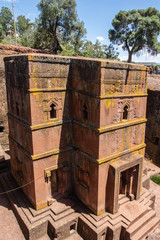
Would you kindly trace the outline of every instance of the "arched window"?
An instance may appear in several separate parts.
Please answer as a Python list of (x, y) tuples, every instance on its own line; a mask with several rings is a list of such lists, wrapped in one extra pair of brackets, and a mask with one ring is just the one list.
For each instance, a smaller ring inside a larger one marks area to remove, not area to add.
[(86, 120), (88, 119), (88, 115), (87, 106), (85, 105), (83, 105), (83, 119)]
[(50, 119), (52, 119), (56, 118), (56, 108), (55, 110), (56, 105), (55, 104), (51, 104), (50, 107), (51, 108), (50, 113)]
[(128, 119), (128, 106), (126, 105), (123, 110), (123, 118), (124, 120)]

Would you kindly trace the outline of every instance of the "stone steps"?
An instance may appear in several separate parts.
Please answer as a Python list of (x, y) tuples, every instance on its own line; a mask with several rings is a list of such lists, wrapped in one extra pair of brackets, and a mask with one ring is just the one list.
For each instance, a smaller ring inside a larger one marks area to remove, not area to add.
[[(154, 202), (152, 193), (145, 190), (142, 191), (141, 198), (137, 200), (130, 201), (125, 195), (121, 194), (119, 197), (119, 203), (120, 205), (118, 213), (114, 214), (109, 213), (105, 213), (99, 216), (97, 216), (92, 213), (84, 208), (84, 210), (77, 210), (78, 214), (74, 212), (75, 207), (75, 201), (72, 199), (65, 199), (61, 194), (55, 193), (53, 197), (54, 199), (54, 203), (46, 208), (37, 211), (33, 209), (33, 208), (21, 189), (16, 191), (8, 193), (8, 197), (12, 205), (15, 214), (20, 224), (24, 230), (24, 235), (30, 237), (26, 239), (33, 239), (29, 236), (33, 235), (37, 228), (37, 227), (43, 230), (37, 235), (41, 238), (35, 238), (38, 240), (49, 240), (52, 238), (48, 235), (47, 226), (48, 222), (55, 229), (57, 234), (60, 230), (65, 225), (68, 232), (66, 240), (82, 240), (81, 236), (73, 229), (70, 230), (70, 223), (71, 225), (75, 222), (79, 222), (78, 218), (94, 232), (96, 232), (99, 234), (107, 229), (111, 229), (111, 232), (115, 232), (122, 228), (124, 237), (123, 239), (128, 240), (141, 240), (151, 231), (157, 226), (159, 222), (158, 218), (155, 217), (155, 213), (150, 207)], [(3, 183), (2, 185), (5, 185), (4, 192), (17, 187), (16, 183), (11, 176), (4, 173), (1, 179)]]
[[(38, 211), (34, 210), (32, 206), (21, 189), (15, 191), (7, 193), (7, 196), (11, 204), (13, 211), (26, 238), (27, 239), (32, 239), (36, 240), (41, 239), (47, 240), (50, 239), (47, 233), (47, 225), (49, 221), (52, 226), (56, 231), (64, 227), (64, 225), (67, 226), (69, 232), (69, 225), (73, 222), (78, 222), (78, 216), (72, 208), (75, 203), (71, 200), (67, 199), (63, 199), (57, 194), (58, 199), (61, 198), (60, 200), (55, 201), (52, 205)], [(18, 187), (16, 183), (9, 174), (3, 174), (0, 180), (2, 184), (4, 191), (8, 191)]]
[(145, 206), (154, 210), (154, 202), (151, 200), (150, 199), (147, 203), (146, 205), (145, 203)]
[(147, 191), (143, 189), (143, 191), (140, 197), (140, 199), (136, 200), (140, 203), (142, 202), (146, 199), (150, 199), (152, 195), (152, 192), (148, 191)]
[[(123, 233), (123, 239), (128, 240), (141, 240), (148, 235), (147, 234), (159, 225), (159, 220), (156, 216), (156, 212), (149, 207), (153, 202), (153, 201), (149, 199), (153, 198), (151, 193), (145, 193), (143, 194), (144, 198), (142, 199), (141, 197), (140, 202), (140, 203), (136, 201), (133, 201), (124, 205), (120, 208), (121, 214), (130, 221), (130, 223)], [(146, 201), (145, 197), (146, 195), (147, 199)]]
[[(73, 206), (65, 206), (65, 202), (66, 200), (59, 202), (57, 202), (58, 200), (62, 198), (62, 196), (61, 194), (57, 194), (57, 200), (49, 207), (47, 207), (42, 210), (38, 211), (34, 210), (32, 206), (22, 191), (23, 190), (17, 190), (19, 191), (8, 193), (12, 196), (8, 196), (9, 198), (14, 199), (14, 202), (16, 206), (17, 210), (21, 208), (21, 212), (22, 210), (29, 223), (30, 224), (34, 222), (39, 221), (42, 217), (42, 213), (44, 217), (50, 214), (50, 215), (54, 221), (60, 220), (61, 219), (67, 215), (69, 215), (73, 213), (74, 211), (71, 207)], [(10, 185), (12, 188), (16, 188), (17, 186), (12, 180), (9, 176), (7, 176), (1, 181), (3, 181), (3, 185), (5, 185), (7, 189), (11, 189)]]
[(119, 197), (119, 207), (126, 203), (130, 201), (129, 198), (122, 194), (120, 194)]
[(127, 237), (129, 237), (126, 239), (130, 239), (135, 233), (141, 229), (143, 225), (144, 225), (150, 221), (154, 218), (156, 214), (155, 213), (153, 210), (149, 210), (151, 211), (147, 212), (140, 218), (129, 226), (126, 232)]
[(148, 233), (155, 229), (158, 225), (159, 223), (159, 219), (156, 217), (153, 218), (142, 226), (141, 226), (140, 230), (133, 235), (130, 239), (133, 240), (141, 240), (145, 237), (146, 237)]
[(148, 212), (148, 208), (142, 204), (138, 203), (135, 199), (134, 201), (127, 202), (127, 203), (121, 206), (119, 210), (121, 215), (126, 219), (127, 219), (129, 223), (128, 227), (131, 223), (134, 224), (136, 222)]
[(155, 199), (155, 195), (151, 192), (147, 190), (148, 191), (144, 190), (143, 191), (143, 192), (140, 197), (141, 198), (136, 201), (139, 202), (139, 203), (145, 205), (143, 206), (149, 207), (153, 209), (154, 207)]
[(103, 219), (101, 219), (98, 221), (97, 221), (94, 219), (93, 219), (91, 215), (84, 212), (84, 214), (82, 211), (81, 215), (82, 213), (83, 217), (85, 217), (89, 223), (90, 222), (95, 228), (97, 228), (103, 224), (104, 222), (108, 222), (108, 218), (109, 220), (108, 216)]

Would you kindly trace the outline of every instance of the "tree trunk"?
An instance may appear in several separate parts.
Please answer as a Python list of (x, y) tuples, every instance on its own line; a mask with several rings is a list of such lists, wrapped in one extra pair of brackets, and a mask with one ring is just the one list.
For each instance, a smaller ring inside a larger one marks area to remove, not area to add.
[(53, 36), (54, 40), (52, 50), (54, 54), (58, 54), (57, 53), (59, 50), (61, 53), (62, 49), (59, 43), (58, 39), (56, 35), (56, 33), (54, 33)]
[(128, 51), (128, 63), (131, 63), (132, 59), (132, 51)]

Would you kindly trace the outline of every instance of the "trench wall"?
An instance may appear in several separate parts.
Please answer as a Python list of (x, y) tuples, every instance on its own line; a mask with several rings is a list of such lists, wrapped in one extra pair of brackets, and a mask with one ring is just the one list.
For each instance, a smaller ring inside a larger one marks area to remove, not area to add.
[(147, 117), (146, 134), (146, 158), (152, 160), (156, 165), (160, 165), (160, 91), (159, 89), (155, 90), (156, 89), (148, 89), (147, 109)]

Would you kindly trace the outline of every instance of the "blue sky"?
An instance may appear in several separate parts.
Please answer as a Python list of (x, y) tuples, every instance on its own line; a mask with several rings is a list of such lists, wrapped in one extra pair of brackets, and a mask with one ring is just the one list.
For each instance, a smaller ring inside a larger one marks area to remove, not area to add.
[[(149, 7), (156, 7), (160, 12), (160, 1), (156, 0), (109, 0), (76, 0), (77, 4), (77, 10), (79, 19), (84, 21), (85, 28), (87, 29), (87, 39), (91, 40), (94, 43), (98, 37), (99, 41), (100, 39), (102, 44), (109, 44), (108, 34), (108, 30), (112, 27), (111, 22), (115, 15), (121, 10), (141, 9), (145, 9)], [(24, 15), (29, 18), (33, 21), (37, 17), (39, 13), (37, 7), (36, 7), (40, 0), (14, 0), (15, 10), (15, 16)], [(142, 54), (138, 57), (133, 57), (133, 61), (149, 61), (160, 62), (160, 54), (156, 56), (152, 57), (147, 54)], [(5, 6), (12, 9), (11, 0), (0, 0), (0, 7)], [(125, 52), (119, 48), (120, 56), (119, 56), (121, 60), (127, 60), (127, 52)]]

